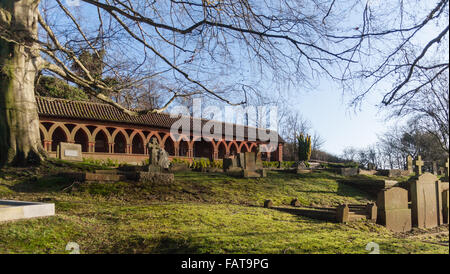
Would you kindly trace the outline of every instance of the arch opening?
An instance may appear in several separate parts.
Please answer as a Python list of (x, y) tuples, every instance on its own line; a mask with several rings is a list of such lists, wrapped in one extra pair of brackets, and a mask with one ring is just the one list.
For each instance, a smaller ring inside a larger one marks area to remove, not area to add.
[(136, 134), (133, 139), (132, 144), (132, 153), (135, 154), (144, 154), (145, 152), (144, 142), (139, 134)]
[(119, 131), (115, 137), (114, 142), (114, 153), (126, 153), (126, 149), (127, 145), (126, 139), (122, 132)]
[(66, 134), (62, 129), (61, 127), (57, 127), (53, 133), (52, 136), (52, 151), (57, 151), (57, 146), (58, 148), (59, 143), (63, 142), (67, 142), (68, 138)]
[(106, 153), (110, 152), (109, 151), (109, 146), (108, 139), (106, 135), (103, 130), (100, 130), (97, 134), (95, 138), (95, 152)]
[(76, 144), (80, 144), (82, 148), (82, 152), (88, 152), (89, 148), (89, 143), (88, 145), (89, 140), (87, 135), (85, 131), (84, 133), (84, 130), (80, 129), (79, 128), (74, 137), (74, 140)]

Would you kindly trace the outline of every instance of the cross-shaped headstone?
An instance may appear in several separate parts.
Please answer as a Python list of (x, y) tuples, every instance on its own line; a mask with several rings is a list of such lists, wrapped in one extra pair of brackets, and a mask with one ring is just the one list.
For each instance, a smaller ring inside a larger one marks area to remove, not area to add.
[(445, 164), (446, 170), (446, 177), (449, 178), (449, 160), (448, 158)]
[(422, 173), (422, 166), (424, 165), (424, 161), (423, 163), (422, 159), (420, 155), (417, 158), (416, 162), (415, 160), (416, 170), (416, 175), (421, 175)]
[(157, 138), (152, 138), (151, 142), (148, 143), (148, 148), (150, 157), (149, 158), (149, 164), (152, 165), (157, 165), (158, 163), (158, 154), (160, 146), (159, 145), (156, 139)]
[(148, 144), (148, 147), (151, 149), (159, 149), (159, 145), (156, 139), (157, 138), (152, 138), (151, 143)]

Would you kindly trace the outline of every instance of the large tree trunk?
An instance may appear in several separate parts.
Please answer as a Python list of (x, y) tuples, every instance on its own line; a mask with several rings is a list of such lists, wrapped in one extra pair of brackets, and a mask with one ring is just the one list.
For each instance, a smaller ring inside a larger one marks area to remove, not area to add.
[(4, 36), (0, 38), (0, 166), (7, 164), (25, 165), (32, 163), (39, 163), (46, 155), (40, 141), (39, 122), (36, 101), (34, 95), (34, 89), (36, 73), (38, 68), (39, 52), (34, 41), (37, 37), (37, 18), (39, 1), (33, 0), (2, 0), (0, 4), (0, 22)]

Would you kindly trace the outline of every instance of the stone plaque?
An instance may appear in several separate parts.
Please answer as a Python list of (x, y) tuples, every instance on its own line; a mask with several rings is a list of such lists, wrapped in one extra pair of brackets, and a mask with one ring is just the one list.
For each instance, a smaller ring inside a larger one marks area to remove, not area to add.
[(76, 161), (82, 161), (82, 148), (81, 144), (76, 144), (61, 142), (58, 146), (57, 157), (63, 160)]

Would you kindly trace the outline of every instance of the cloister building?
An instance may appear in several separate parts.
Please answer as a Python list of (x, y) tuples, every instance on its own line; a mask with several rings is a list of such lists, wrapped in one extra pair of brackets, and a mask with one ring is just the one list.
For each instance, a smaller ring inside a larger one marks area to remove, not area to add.
[[(165, 149), (171, 157), (190, 159), (197, 158), (207, 158), (211, 160), (221, 159), (227, 156), (243, 152), (257, 151), (259, 145), (266, 147), (269, 143), (247, 137), (249, 130), (254, 128), (244, 126), (243, 136), (237, 135), (236, 125), (233, 125), (233, 139), (224, 137), (218, 141), (211, 138), (203, 138), (191, 129), (189, 136), (181, 134), (174, 136), (170, 133), (171, 126), (180, 118), (173, 118), (167, 113), (150, 113), (138, 116), (131, 116), (108, 104), (104, 104), (84, 101), (75, 101), (44, 97), (36, 97), (40, 124), (40, 134), (43, 147), (51, 157), (56, 157), (57, 146), (61, 142), (76, 143), (82, 146), (83, 158), (116, 160), (122, 162), (139, 164), (149, 157), (146, 145), (153, 137), (157, 139), (161, 147)], [(282, 161), (283, 146), (284, 142), (278, 134), (278, 143), (276, 148), (272, 148), (273, 152), (262, 152), (262, 159), (268, 161)], [(201, 125), (209, 121), (205, 119), (201, 119)], [(195, 118), (189, 118), (191, 125)], [(226, 123), (220, 123), (224, 128)]]

